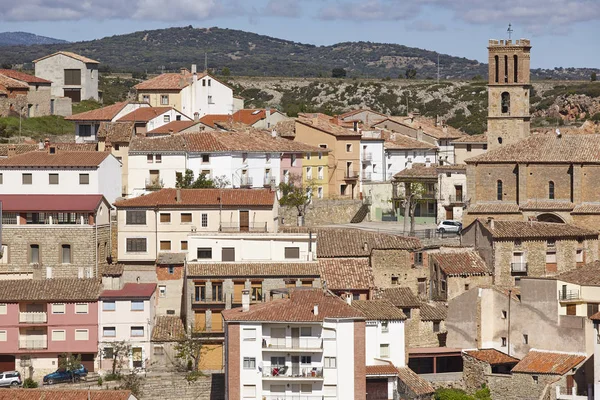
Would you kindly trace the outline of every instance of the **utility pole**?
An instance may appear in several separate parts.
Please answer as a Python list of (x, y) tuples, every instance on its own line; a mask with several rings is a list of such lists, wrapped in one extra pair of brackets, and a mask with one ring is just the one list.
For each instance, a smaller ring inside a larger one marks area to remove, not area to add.
[(438, 52), (437, 59), (437, 82), (439, 85), (440, 75), (440, 59), (439, 54)]

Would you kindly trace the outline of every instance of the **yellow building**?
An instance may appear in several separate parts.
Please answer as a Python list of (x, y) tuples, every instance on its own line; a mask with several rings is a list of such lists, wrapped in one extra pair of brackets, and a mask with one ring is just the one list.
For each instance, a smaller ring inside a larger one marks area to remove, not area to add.
[(302, 162), (302, 178), (304, 187), (314, 183), (313, 197), (321, 199), (329, 198), (329, 186), (328, 182), (329, 174), (329, 151), (325, 149), (322, 151), (305, 153)]

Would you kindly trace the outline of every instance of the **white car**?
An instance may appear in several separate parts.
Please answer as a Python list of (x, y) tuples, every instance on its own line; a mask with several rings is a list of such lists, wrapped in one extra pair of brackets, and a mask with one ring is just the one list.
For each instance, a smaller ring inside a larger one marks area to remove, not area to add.
[(462, 229), (462, 223), (452, 220), (444, 220), (439, 223), (439, 224), (437, 228), (437, 231), (441, 233), (445, 233), (449, 232), (454, 233), (459, 233)]
[(18, 386), (22, 384), (22, 382), (20, 374), (18, 371), (8, 371), (0, 373), (0, 387), (3, 386)]

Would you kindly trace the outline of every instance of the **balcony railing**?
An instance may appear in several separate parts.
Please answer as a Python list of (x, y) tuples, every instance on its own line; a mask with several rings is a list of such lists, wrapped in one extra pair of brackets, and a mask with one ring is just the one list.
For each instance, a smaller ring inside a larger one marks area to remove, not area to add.
[(273, 177), (264, 177), (263, 182), (263, 186), (268, 187), (275, 186), (276, 184), (276, 179)]
[(348, 180), (353, 180), (358, 179), (359, 175), (357, 171), (346, 170), (344, 173), (344, 178)]
[(47, 339), (20, 339), (19, 342), (19, 349), (29, 349), (33, 350), (38, 349), (46, 349), (47, 347)]
[(19, 315), (19, 322), (22, 323), (31, 323), (35, 324), (46, 323), (47, 321), (47, 313), (45, 312), (20, 312)]
[(520, 262), (516, 263), (511, 263), (511, 272), (516, 273), (526, 273), (527, 271), (527, 263), (525, 262)]
[(558, 292), (559, 300), (563, 301), (576, 300), (582, 299), (581, 298), (579, 290), (570, 290), (562, 291), (564, 290), (559, 290)]
[[(245, 231), (245, 227), (243, 230), (237, 222), (231, 223), (221, 223), (219, 229), (220, 232), (236, 232)], [(268, 222), (257, 222), (249, 224), (248, 229), (249, 232), (268, 232)]]
[(194, 293), (191, 296), (191, 300), (193, 304), (224, 303), (226, 303), (226, 299), (229, 298), (233, 301), (233, 295), (232, 293), (226, 294), (222, 294), (221, 292), (221, 295), (216, 295), (209, 297), (196, 297)]
[(453, 203), (457, 204), (464, 203), (466, 200), (466, 196), (460, 195), (452, 195), (447, 197), (448, 202), (452, 204)]
[(146, 179), (145, 184), (145, 189), (150, 191), (154, 191), (161, 190), (164, 186), (164, 184), (162, 180), (157, 178), (149, 178), (151, 179)]
[(362, 155), (362, 161), (366, 162), (370, 162), (372, 159), (372, 153), (370, 152), (363, 152)]
[(253, 186), (253, 178), (249, 176), (242, 176), (240, 179), (240, 186)]
[(263, 371), (263, 377), (268, 377), (285, 379), (296, 378), (308, 378), (306, 379), (323, 378), (323, 367), (295, 367), (297, 368), (286, 366), (282, 366), (280, 367), (266, 367)]
[(272, 394), (270, 395), (262, 395), (262, 400), (324, 400), (325, 398), (324, 396), (318, 395), (292, 394), (288, 395), (282, 394), (280, 395)]
[(372, 177), (372, 173), (370, 172), (362, 172), (361, 177), (362, 180), (365, 181), (370, 181)]
[(291, 338), (288, 340), (285, 338), (270, 338), (264, 337), (262, 344), (263, 348), (274, 349), (322, 349), (322, 338), (311, 337)]

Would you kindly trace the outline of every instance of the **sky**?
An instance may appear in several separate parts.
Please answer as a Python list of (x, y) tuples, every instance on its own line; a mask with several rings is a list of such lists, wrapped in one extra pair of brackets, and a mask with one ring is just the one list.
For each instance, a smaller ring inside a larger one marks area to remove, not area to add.
[(137, 31), (191, 25), (198, 28), (215, 27), (237, 29), (289, 40), (317, 45), (327, 45), (347, 41), (365, 41), (401, 44), (487, 62), (487, 39), (508, 39), (507, 27), (512, 24), (513, 38), (529, 38), (532, 42), (531, 68), (578, 67), (600, 68), (600, 0), (343, 0), (36, 0), (0, 0), (0, 31), (22, 31), (72, 41), (89, 40)]

